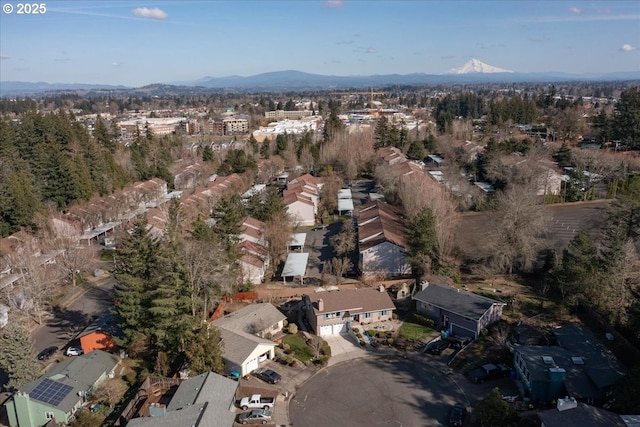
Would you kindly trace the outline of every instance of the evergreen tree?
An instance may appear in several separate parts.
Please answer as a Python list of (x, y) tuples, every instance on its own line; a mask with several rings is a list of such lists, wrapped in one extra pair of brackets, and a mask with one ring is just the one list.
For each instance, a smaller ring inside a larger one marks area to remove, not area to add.
[(213, 211), (213, 216), (215, 223), (213, 230), (220, 240), (226, 243), (228, 248), (234, 245), (241, 231), (240, 226), (242, 219), (245, 215), (245, 210), (239, 195), (235, 194), (234, 195), (222, 197), (216, 204)]
[(276, 155), (281, 155), (285, 152), (286, 152), (288, 147), (287, 138), (286, 134), (278, 134), (276, 137), (276, 145), (274, 153)]
[(426, 206), (412, 220), (407, 230), (408, 240), (410, 250), (413, 274), (420, 280), (424, 274), (429, 272), (437, 263), (436, 254), (436, 245), (435, 222), (432, 210)]
[(271, 147), (270, 149), (271, 142), (269, 138), (265, 137), (260, 147), (260, 154), (262, 158), (267, 159), (270, 157), (271, 151)]
[(189, 361), (189, 369), (193, 375), (197, 375), (211, 371), (219, 373), (224, 369), (224, 362), (222, 358), (223, 346), (221, 339), (220, 331), (214, 326), (207, 324), (189, 335), (185, 347), (185, 352)]
[(413, 141), (410, 146), (407, 152), (407, 156), (409, 159), (416, 160), (423, 160), (425, 156), (424, 147), (423, 143), (419, 141)]
[(14, 232), (23, 227), (29, 229), (36, 228), (33, 220), (36, 214), (42, 210), (42, 207), (39, 199), (36, 195), (29, 176), (23, 172), (14, 172), (9, 175), (4, 192), (0, 183), (0, 219), (7, 224), (7, 234)]
[(27, 383), (36, 379), (39, 375), (39, 370), (33, 367), (38, 365), (36, 358), (31, 337), (29, 331), (17, 323), (12, 322), (0, 330), (0, 364), (0, 368), (8, 374), (9, 380), (6, 386), (9, 389), (18, 389)]
[(286, 216), (287, 212), (287, 208), (282, 197), (281, 197), (276, 188), (270, 187), (267, 191), (263, 205), (263, 209), (262, 213), (258, 219), (262, 221), (267, 221), (279, 216), (282, 217)]
[(148, 317), (149, 297), (148, 292), (152, 287), (152, 283), (156, 276), (155, 271), (158, 258), (158, 243), (154, 241), (148, 232), (146, 220), (136, 222), (131, 233), (126, 234), (119, 244), (114, 259), (114, 277), (119, 286), (116, 289), (117, 311), (120, 318), (120, 325), (124, 336), (121, 344), (126, 347), (133, 343), (139, 333), (146, 334), (149, 324), (153, 321)]
[(594, 288), (597, 284), (598, 279), (597, 277), (598, 255), (596, 247), (586, 233), (580, 231), (572, 240), (563, 252), (561, 266), (558, 276), (558, 284), (563, 298), (581, 296), (588, 299), (594, 296)]
[(620, 139), (631, 149), (640, 148), (640, 93), (637, 87), (633, 87), (621, 93), (620, 99), (616, 106), (616, 114), (614, 119), (615, 125), (615, 138)]
[(378, 148), (387, 146), (391, 145), (390, 141), (389, 130), (389, 124), (388, 120), (386, 116), (379, 116), (376, 122), (376, 126), (374, 132), (374, 148)]
[(215, 158), (213, 151), (210, 146), (205, 146), (203, 150), (202, 156), (202, 160), (205, 162), (213, 162)]

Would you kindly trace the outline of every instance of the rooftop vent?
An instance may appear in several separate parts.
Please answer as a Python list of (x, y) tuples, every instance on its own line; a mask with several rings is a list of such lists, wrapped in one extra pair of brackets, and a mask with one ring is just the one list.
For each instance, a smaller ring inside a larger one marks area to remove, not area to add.
[(583, 361), (582, 357), (571, 357), (571, 359), (574, 365), (584, 365), (584, 359)]
[(555, 365), (555, 363), (554, 359), (550, 356), (542, 356), (542, 358), (543, 362), (547, 365)]

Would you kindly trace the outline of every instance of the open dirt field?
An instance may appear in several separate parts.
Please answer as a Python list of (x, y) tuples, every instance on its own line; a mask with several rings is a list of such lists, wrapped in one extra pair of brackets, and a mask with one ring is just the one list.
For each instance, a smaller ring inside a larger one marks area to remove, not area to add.
[[(611, 204), (611, 200), (598, 200), (598, 201), (567, 204), (547, 205), (542, 207), (548, 215), (550, 220), (549, 228), (548, 247), (553, 248), (560, 252), (573, 238), (577, 232), (584, 230), (591, 235), (599, 230), (601, 223), (606, 220)], [(460, 250), (466, 257), (476, 258), (482, 253), (483, 243), (486, 239), (491, 229), (490, 224), (491, 219), (490, 212), (469, 213), (462, 217), (456, 233), (456, 242)]]

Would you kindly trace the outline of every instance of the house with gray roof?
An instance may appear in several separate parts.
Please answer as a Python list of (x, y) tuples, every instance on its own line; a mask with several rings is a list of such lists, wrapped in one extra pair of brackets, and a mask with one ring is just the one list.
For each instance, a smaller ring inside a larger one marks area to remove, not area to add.
[(341, 289), (328, 291), (321, 288), (315, 292), (303, 295), (303, 307), (306, 317), (316, 334), (320, 336), (336, 335), (349, 332), (350, 328), (359, 325), (365, 325), (376, 322), (392, 320), (395, 305), (382, 285), (381, 288)]
[(42, 377), (25, 385), (12, 396), (5, 405), (11, 427), (40, 427), (52, 420), (59, 424), (69, 424), (85, 402), (86, 395), (96, 390), (99, 385), (108, 378), (113, 376), (120, 359), (99, 349), (90, 353), (68, 359), (51, 367)]
[(169, 427), (180, 426), (207, 427), (233, 427), (235, 418), (234, 400), (238, 382), (212, 372), (208, 372), (189, 379), (182, 382), (166, 407), (160, 407), (150, 413), (154, 414), (149, 417), (134, 418), (128, 422), (127, 427)]
[[(628, 427), (621, 416), (612, 412), (599, 408), (574, 401), (568, 408), (563, 408), (559, 405), (555, 408), (539, 412), (538, 416), (541, 422), (541, 427), (598, 427), (602, 426), (613, 427)], [(569, 400), (567, 399), (559, 399), (559, 402)]]
[(213, 325), (220, 329), (223, 346), (223, 357), (227, 371), (235, 371), (244, 376), (259, 368), (259, 363), (275, 357), (275, 351), (276, 343), (266, 338), (282, 330), (286, 316), (270, 303), (261, 303), (259, 304), (251, 304), (214, 321)]
[(535, 402), (550, 402), (560, 397), (568, 396), (578, 401), (592, 405), (600, 405), (604, 403), (606, 395), (612, 386), (626, 374), (626, 370), (619, 362), (588, 330), (572, 325), (567, 325), (554, 329), (553, 334), (556, 338), (558, 345), (546, 346), (514, 346), (514, 366), (517, 377), (517, 384), (521, 395)]
[(416, 302), (416, 309), (418, 313), (434, 320), (436, 327), (446, 330), (452, 335), (469, 337), (474, 339), (478, 337), (482, 329), (488, 327), (501, 319), (503, 307), (507, 304), (443, 284), (424, 282), (420, 284), (421, 290), (412, 297)]

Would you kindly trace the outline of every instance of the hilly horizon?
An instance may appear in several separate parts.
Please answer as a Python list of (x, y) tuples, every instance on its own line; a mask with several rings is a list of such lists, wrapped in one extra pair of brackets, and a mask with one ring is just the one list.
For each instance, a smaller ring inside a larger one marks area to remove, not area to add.
[(640, 71), (596, 74), (573, 74), (557, 72), (544, 72), (528, 73), (516, 72), (484, 63), (477, 59), (473, 58), (460, 67), (441, 74), (414, 73), (408, 74), (346, 75), (348, 76), (314, 74), (296, 70), (272, 71), (249, 76), (234, 75), (218, 77), (206, 76), (196, 80), (169, 82), (158, 82), (136, 87), (90, 83), (61, 83), (6, 81), (0, 81), (0, 96), (42, 93), (56, 91), (91, 90), (139, 90), (154, 86), (162, 86), (192, 88), (272, 91), (283, 90), (325, 89), (332, 90), (343, 88), (363, 88), (393, 85), (458, 84), (542, 82), (640, 80)]

